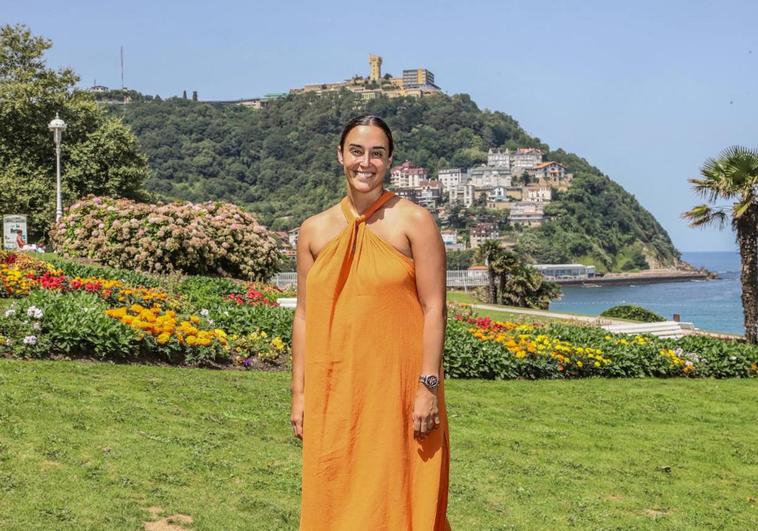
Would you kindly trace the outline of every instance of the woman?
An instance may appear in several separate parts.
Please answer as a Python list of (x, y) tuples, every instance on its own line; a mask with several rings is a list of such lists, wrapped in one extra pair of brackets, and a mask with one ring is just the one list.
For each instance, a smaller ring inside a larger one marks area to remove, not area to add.
[(382, 119), (372, 115), (355, 118), (345, 126), (336, 153), (345, 175), (348, 193), (340, 203), (304, 221), (297, 245), (298, 299), (293, 328), (292, 423), (294, 435), (303, 440), (303, 462), (301, 530), (449, 530), (446, 514), (448, 489), (449, 443), (443, 384), (442, 359), (446, 313), (445, 252), (439, 231), (429, 211), (384, 190), (384, 177), (391, 164), (394, 146), (390, 130)]

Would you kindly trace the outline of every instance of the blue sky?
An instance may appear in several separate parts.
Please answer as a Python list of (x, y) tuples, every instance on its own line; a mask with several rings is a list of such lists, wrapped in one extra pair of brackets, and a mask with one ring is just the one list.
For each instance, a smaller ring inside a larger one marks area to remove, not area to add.
[(25, 23), (36, 33), (54, 40), (47, 62), (54, 66), (71, 66), (81, 75), (82, 85), (120, 86), (119, 46), (124, 45), (126, 86), (165, 97), (198, 90), (200, 99), (234, 99), (278, 92), (309, 83), (340, 80), (368, 71), (367, 57), (370, 52), (383, 56), (383, 72), (398, 74), (405, 68), (428, 67), (446, 93), (468, 93), (483, 108), (506, 112), (516, 118), (525, 129), (549, 144), (580, 154), (626, 188), (663, 224), (680, 250), (736, 250), (731, 231), (691, 230), (678, 216), (698, 201), (687, 183), (705, 161), (733, 143), (758, 147), (758, 33), (753, 28), (758, 15), (758, 1), (651, 1), (621, 2), (595, 1), (512, 2), (482, 1), (356, 2), (152, 1), (132, 0), (128, 3), (36, 1), (5, 3), (0, 23)]

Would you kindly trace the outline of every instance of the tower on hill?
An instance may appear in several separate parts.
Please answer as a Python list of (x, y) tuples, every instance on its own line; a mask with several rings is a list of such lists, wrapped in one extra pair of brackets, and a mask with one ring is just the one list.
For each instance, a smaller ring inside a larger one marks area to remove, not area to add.
[(373, 82), (379, 82), (381, 79), (381, 73), (382, 57), (377, 55), (370, 54), (369, 59), (370, 71), (369, 80)]

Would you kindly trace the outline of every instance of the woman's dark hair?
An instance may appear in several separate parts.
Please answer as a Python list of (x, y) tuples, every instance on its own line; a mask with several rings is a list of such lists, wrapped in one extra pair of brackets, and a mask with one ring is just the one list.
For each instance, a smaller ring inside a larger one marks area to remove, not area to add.
[(367, 114), (369, 115), (362, 115), (352, 119), (345, 125), (341, 135), (339, 145), (340, 151), (342, 151), (346, 137), (352, 129), (358, 126), (376, 126), (381, 128), (387, 137), (389, 145), (389, 156), (393, 155), (394, 148), (394, 144), (391, 130), (385, 121), (376, 115)]

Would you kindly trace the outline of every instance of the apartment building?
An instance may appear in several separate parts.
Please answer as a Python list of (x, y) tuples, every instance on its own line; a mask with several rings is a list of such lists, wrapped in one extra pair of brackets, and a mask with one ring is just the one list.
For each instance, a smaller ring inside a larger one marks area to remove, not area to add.
[(452, 189), (460, 184), (464, 183), (466, 178), (466, 171), (460, 168), (442, 169), (438, 171), (438, 181), (442, 184), (444, 192), (449, 194)]
[(415, 166), (411, 161), (406, 160), (402, 164), (391, 169), (391, 183), (393, 187), (400, 188), (417, 188), (422, 180), (427, 180), (427, 170), (424, 168)]

